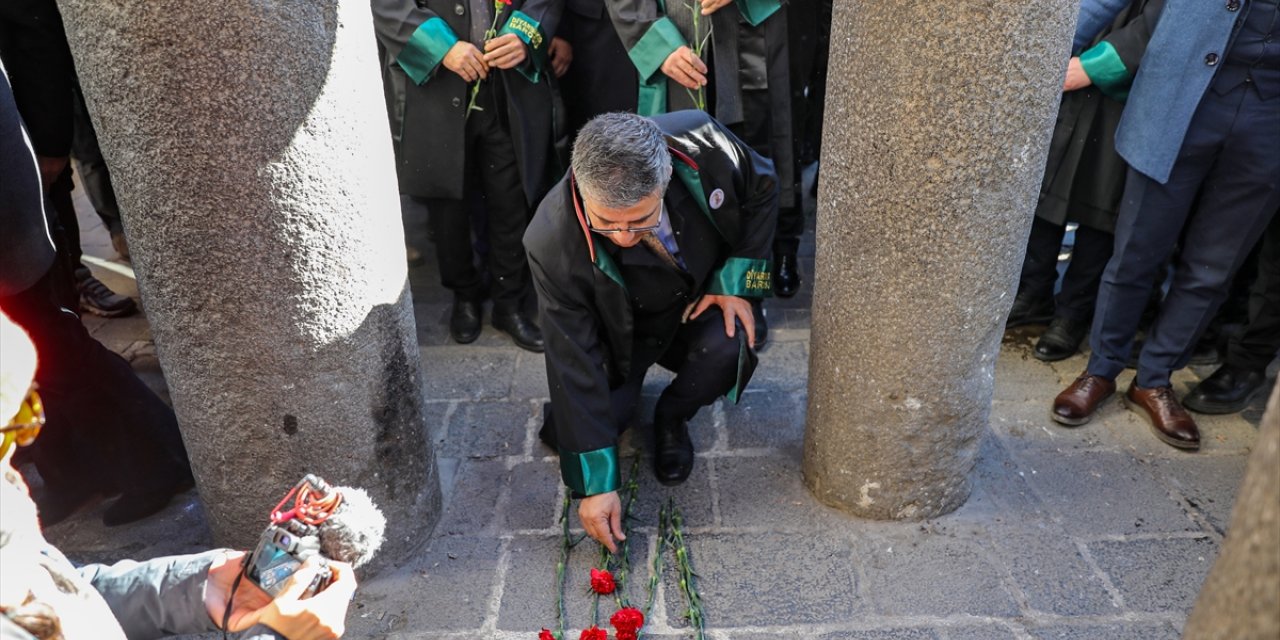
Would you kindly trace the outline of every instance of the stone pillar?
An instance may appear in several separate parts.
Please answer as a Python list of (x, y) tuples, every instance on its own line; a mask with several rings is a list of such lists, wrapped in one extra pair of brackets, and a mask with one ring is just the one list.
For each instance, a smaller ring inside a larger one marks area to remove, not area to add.
[(115, 181), (146, 311), (216, 542), (250, 548), (265, 525), (271, 508), (308, 471), (337, 484), (365, 487), (388, 516), (388, 539), (379, 560), (394, 562), (426, 538), (439, 515), (440, 491), (432, 449), (426, 434), (420, 360), (408, 286), (397, 188), (369, 4), (361, 0), (234, 0), (212, 4), (115, 0), (58, 0), (84, 92)]
[(1237, 498), (1221, 552), (1209, 574), (1188, 620), (1183, 637), (1187, 640), (1267, 640), (1280, 637), (1280, 535), (1280, 385), (1276, 385), (1272, 392)]
[(968, 479), (990, 411), (994, 365), (1028, 236), (1069, 53), (1078, 3), (1034, 0), (911, 2), (836, 2), (833, 18), (817, 234), (808, 408), (803, 464), (805, 483), (822, 502), (877, 520), (925, 518), (947, 513), (965, 502), (970, 489)]

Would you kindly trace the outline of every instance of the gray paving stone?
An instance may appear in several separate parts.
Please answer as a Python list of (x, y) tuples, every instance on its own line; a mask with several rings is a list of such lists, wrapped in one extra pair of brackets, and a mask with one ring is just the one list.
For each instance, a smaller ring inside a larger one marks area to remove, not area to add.
[[(679, 486), (669, 487), (661, 485), (653, 475), (651, 458), (643, 458), (637, 473), (639, 484), (638, 497), (632, 512), (633, 516), (632, 527), (656, 530), (659, 524), (659, 510), (669, 499), (673, 499), (680, 510), (688, 527), (702, 527), (715, 525), (709, 465), (705, 457), (697, 457), (689, 480)], [(627, 459), (624, 465), (624, 483), (630, 470), (631, 460)]]
[(1010, 616), (1018, 613), (1017, 605), (1003, 583), (1001, 571), (990, 562), (975, 540), (960, 538), (953, 534), (934, 534), (917, 527), (911, 531), (888, 535), (859, 537), (855, 547), (858, 560), (864, 568), (866, 582), (865, 589), (874, 603), (876, 612), (887, 615), (949, 615), (956, 614)]
[(1243, 478), (1247, 456), (1187, 456), (1155, 462), (1155, 468), (1194, 509), (1205, 517), (1209, 523), (1220, 535), (1225, 533), (1235, 499)]
[[(686, 535), (709, 628), (846, 622), (868, 609), (868, 603), (859, 596), (850, 546), (836, 538), (806, 534), (759, 534)], [(664, 574), (664, 598), (668, 624), (674, 627), (688, 626), (681, 613), (685, 607), (676, 582), (676, 573), (672, 563)]]
[(803, 485), (800, 469), (799, 450), (793, 450), (790, 455), (773, 455), (761, 457), (720, 457), (714, 461), (718, 483), (720, 509), (723, 525), (731, 527), (765, 527), (782, 530), (812, 530), (816, 525), (825, 528), (855, 528), (862, 522), (835, 509), (819, 503)]
[(451, 310), (451, 305), (447, 302), (423, 302), (415, 292), (413, 309), (415, 317), (416, 333), (420, 347), (431, 347), (448, 345), (452, 343), (449, 333), (448, 323)]
[(460, 463), (451, 491), (444, 495), (445, 508), (435, 531), (435, 536), (476, 535), (486, 531), (494, 519), (495, 510), (503, 485), (507, 479), (507, 470), (501, 461), (464, 460)]
[(1136, 540), (1120, 542), (1094, 542), (1087, 546), (1098, 565), (1120, 592), (1126, 608), (1134, 611), (1189, 613), (1195, 598), (1218, 552), (1216, 543), (1208, 538), (1184, 539)]
[(528, 434), (528, 423), (533, 414), (533, 404), (528, 401), (514, 401), (470, 402), (459, 404), (449, 421), (446, 438), (440, 451), (442, 455), (459, 457), (488, 458), (522, 454)]
[(817, 640), (941, 640), (941, 635), (936, 631), (928, 629), (909, 628), (905, 629), (873, 630), (859, 630), (843, 631), (817, 636)]
[(549, 398), (549, 390), (546, 375), (545, 359), (543, 355), (522, 351), (518, 351), (511, 391), (511, 398), (516, 399), (528, 399), (532, 398), (543, 399)]
[(1068, 533), (1076, 535), (1123, 534), (1193, 531), (1199, 528), (1169, 495), (1164, 483), (1157, 479), (1150, 468), (1127, 453), (1099, 452), (1066, 454), (1030, 452), (1020, 455), (1027, 480), (1057, 516)]
[(1059, 625), (1048, 627), (1027, 629), (1031, 636), (1037, 640), (1176, 640), (1180, 637), (1178, 632), (1168, 624), (1136, 623), (1121, 623), (1109, 625), (1085, 625), (1077, 626)]
[(556, 525), (561, 505), (559, 498), (560, 475), (558, 462), (552, 461), (536, 461), (517, 464), (508, 474), (509, 498), (504, 511), (501, 515), (499, 525), (504, 531), (532, 529), (548, 529)]
[(125, 352), (134, 341), (144, 340), (148, 341), (152, 339), (149, 325), (145, 315), (138, 313), (131, 316), (109, 319), (93, 332), (92, 336), (109, 349), (116, 352)]
[(997, 360), (993, 398), (1002, 401), (1018, 402), (1042, 400), (1049, 402), (1058, 391), (1052, 391), (1046, 398), (1046, 392), (1059, 386), (1059, 376), (1054, 370), (1030, 356), (1035, 336), (1026, 333), (1027, 328), (1021, 327), (1005, 333), (1003, 345)]
[(949, 627), (942, 630), (944, 634), (944, 640), (1013, 640), (1017, 637), (1007, 627), (996, 625), (984, 625), (969, 627)]
[(748, 392), (743, 394), (738, 405), (724, 402), (724, 411), (729, 448), (785, 448), (799, 451), (803, 443), (806, 394), (801, 392), (785, 393)]
[(435, 451), (441, 452), (445, 441), (447, 424), (446, 418), (453, 403), (447, 402), (429, 402), (424, 404), (424, 410), (429, 436), (432, 440)]
[(1042, 529), (1022, 529), (1009, 527), (992, 530), (991, 537), (996, 550), (995, 557), (1009, 569), (1015, 582), (1026, 596), (1028, 606), (1035, 611), (1067, 616), (1115, 614), (1120, 612), (1113, 602), (1103, 581), (1080, 554), (1078, 548), (1055, 525), (1047, 525)]
[(751, 390), (792, 391), (804, 387), (808, 378), (808, 351), (806, 342), (777, 342), (769, 346), (765, 353), (761, 354), (757, 368), (747, 388)]
[(494, 583), (501, 542), (495, 538), (446, 537), (436, 539), (407, 566), (362, 584), (357, 593), (358, 615), (348, 615), (347, 637), (356, 638), (380, 638), (395, 633), (411, 634), (400, 637), (426, 637), (417, 635), (443, 631), (460, 631), (477, 629), (484, 620)]
[(427, 399), (490, 399), (506, 397), (510, 390), (516, 354), (514, 350), (481, 348), (474, 345), (459, 346), (425, 347), (421, 349)]
[[(987, 434), (983, 439), (972, 477), (974, 485), (973, 491), (980, 499), (990, 498), (995, 505), (995, 512), (990, 514), (995, 524), (1008, 522), (1043, 522), (1051, 519), (1051, 514), (1044, 503), (1031, 488), (1027, 481), (1027, 473), (1020, 464), (1011, 457), (999, 439)], [(980, 502), (973, 507), (978, 508), (984, 505)], [(963, 506), (958, 515), (964, 514)]]
[[(561, 537), (517, 536), (510, 542), (510, 563), (506, 574), (498, 620), (498, 629), (513, 631), (536, 631), (543, 627), (552, 628), (556, 621), (556, 565), (559, 560)], [(568, 628), (575, 630), (567, 638), (577, 638), (576, 630), (589, 626), (592, 597), (589, 592), (590, 569), (599, 561), (599, 545), (587, 538), (572, 550), (566, 576), (565, 591)], [(625, 591), (633, 604), (642, 604), (646, 596), (649, 573), (647, 559), (648, 542), (645, 536), (639, 534), (630, 546), (632, 572)], [(609, 617), (618, 608), (612, 599), (601, 598), (599, 610), (600, 625), (607, 627)]]

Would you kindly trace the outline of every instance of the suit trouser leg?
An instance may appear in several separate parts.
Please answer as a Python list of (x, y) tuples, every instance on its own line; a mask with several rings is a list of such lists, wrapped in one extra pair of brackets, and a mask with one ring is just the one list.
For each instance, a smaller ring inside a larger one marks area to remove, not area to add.
[(1280, 348), (1280, 211), (1273, 218), (1264, 234), (1262, 249), (1258, 261), (1258, 275), (1250, 294), (1248, 321), (1242, 332), (1233, 337), (1229, 344), (1226, 363), (1243, 369), (1263, 370), (1275, 359)]
[(1210, 90), (1203, 99), (1198, 114), (1209, 114), (1217, 126), (1228, 125), (1216, 161), (1204, 181), (1200, 199), (1186, 224), (1184, 246), (1175, 265), (1173, 280), (1139, 358), (1137, 382), (1142, 387), (1168, 386), (1171, 372), (1186, 366), (1198, 341), (1227, 295), (1232, 278), (1261, 235), (1280, 202), (1280, 107), (1264, 101), (1246, 84), (1222, 97)]
[(1112, 234), (1081, 225), (1077, 228), (1072, 256), (1064, 275), (1062, 285), (1056, 300), (1056, 316), (1083, 323), (1093, 315), (1096, 304), (1099, 285), (1102, 273), (1112, 253), (1114, 239)]
[[(489, 253), (489, 264), (495, 313), (511, 313), (517, 311), (529, 289), (530, 275), (522, 239), (529, 220), (530, 210), (525, 198), (510, 130), (501, 114), (505, 112), (506, 102), (499, 98), (491, 109), (473, 113), (475, 139), (469, 139), (468, 155), (474, 155), (474, 181), (480, 185), (485, 204)], [(502, 93), (495, 85), (494, 92), (500, 97)], [(493, 82), (502, 81), (495, 76)]]
[(1057, 262), (1065, 232), (1065, 227), (1045, 220), (1037, 216), (1033, 220), (1023, 264), (1017, 294), (1022, 295), (1031, 295), (1038, 299), (1048, 299), (1052, 297), (1054, 284), (1057, 278)]
[(1202, 100), (1194, 116), (1168, 181), (1162, 184), (1133, 169), (1129, 169), (1117, 219), (1113, 253), (1102, 275), (1090, 338), (1091, 354), (1087, 369), (1091, 374), (1113, 379), (1123, 371), (1131, 353), (1134, 337), (1153, 286), (1178, 241), (1196, 195), (1216, 160), (1228, 127), (1213, 120), (1217, 116), (1208, 100)]
[[(736, 323), (734, 338), (725, 334), (723, 313), (714, 305), (697, 318), (681, 326), (673, 343), (658, 361), (660, 365), (676, 373), (676, 377), (660, 396), (655, 409), (655, 422), (666, 420), (689, 420), (702, 407), (710, 404), (730, 391), (737, 382), (739, 364), (745, 332), (741, 322)], [(749, 357), (747, 365), (749, 369), (754, 367), (755, 357)], [(751, 375), (750, 369), (744, 376), (744, 380)]]

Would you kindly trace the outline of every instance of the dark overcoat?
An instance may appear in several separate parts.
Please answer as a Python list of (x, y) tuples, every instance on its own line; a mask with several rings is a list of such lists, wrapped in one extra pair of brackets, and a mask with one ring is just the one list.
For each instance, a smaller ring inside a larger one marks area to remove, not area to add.
[[(471, 85), (441, 64), (446, 53), (459, 39), (468, 40), (471, 29), (471, 7), (468, 0), (372, 0), (373, 16), (384, 66), (383, 70), (401, 194), (427, 198), (463, 199), (466, 158), (465, 130)], [(564, 0), (515, 0), (503, 5), (498, 21), (499, 33), (514, 32), (527, 44), (528, 59), (517, 69), (491, 71), (486, 82), (501, 82), (507, 98), (507, 112), (522, 185), (529, 205), (533, 207), (563, 170), (552, 143), (563, 130), (563, 109), (555, 109), (547, 51), (561, 16)]]
[[(655, 362), (676, 335), (685, 305), (708, 293), (754, 297), (767, 296), (771, 288), (770, 253), (778, 206), (778, 182), (771, 163), (701, 111), (681, 111), (653, 118), (667, 135), (675, 175), (663, 199), (687, 273), (674, 280), (644, 261), (648, 250), (640, 246), (623, 249), (587, 229), (571, 174), (558, 183), (541, 203), (524, 239), (539, 303), (541, 325), (546, 343), (546, 367), (563, 474), (567, 486), (587, 496), (616, 489), (616, 440), (621, 428), (611, 411), (610, 391)], [(754, 358), (744, 341), (737, 387), (729, 394), (735, 398), (751, 372), (746, 360)]]
[(1123, 68), (1123, 74), (1102, 84), (1064, 93), (1051, 141), (1036, 216), (1058, 225), (1071, 221), (1106, 232), (1113, 232), (1128, 166), (1115, 150), (1115, 132), (1123, 111), (1128, 84), (1136, 72), (1164, 0), (1137, 0), (1119, 14), (1111, 26), (1096, 36), (1089, 51), (1107, 50)]
[[(606, 8), (639, 78), (637, 114), (646, 115), (698, 108), (690, 91), (661, 72), (661, 65), (680, 45), (694, 47), (710, 33), (703, 57), (713, 62), (709, 72), (715, 93), (713, 117), (727, 125), (761, 126), (768, 122), (769, 153), (781, 183), (780, 202), (784, 208), (796, 205), (794, 153), (792, 137), (792, 106), (786, 6), (776, 0), (736, 0), (708, 16), (698, 16), (699, 23), (694, 30), (692, 5), (685, 0), (603, 0)], [(757, 105), (743, 98), (743, 91), (766, 91), (768, 105)]]

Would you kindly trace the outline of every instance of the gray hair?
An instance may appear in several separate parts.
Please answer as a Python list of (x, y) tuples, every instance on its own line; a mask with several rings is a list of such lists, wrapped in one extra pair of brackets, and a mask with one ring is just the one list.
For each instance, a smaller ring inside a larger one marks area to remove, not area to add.
[(600, 115), (588, 122), (578, 133), (572, 152), (572, 168), (578, 187), (586, 197), (610, 209), (628, 207), (653, 194), (665, 192), (671, 173), (671, 159), (663, 133), (651, 119), (629, 113), (615, 112)]

